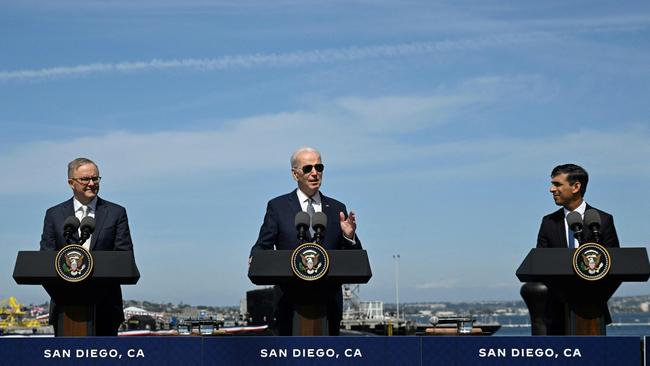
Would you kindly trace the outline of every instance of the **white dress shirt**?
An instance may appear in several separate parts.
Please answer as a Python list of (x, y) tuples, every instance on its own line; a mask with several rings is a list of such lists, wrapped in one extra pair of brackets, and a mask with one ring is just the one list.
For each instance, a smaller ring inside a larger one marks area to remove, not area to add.
[[(83, 210), (83, 205), (75, 198), (73, 198), (73, 203), (75, 216), (81, 221), (84, 217)], [(97, 203), (97, 197), (90, 201), (88, 205), (86, 205), (88, 211), (87, 216), (95, 218), (96, 207)], [(92, 233), (91, 235), (85, 242), (81, 244), (85, 249), (90, 250), (90, 245), (92, 237)], [(79, 228), (78, 235), (81, 236), (81, 232)]]
[[(567, 243), (569, 239), (569, 227), (566, 218), (570, 212), (576, 212), (580, 213), (581, 216), (584, 220), (584, 215), (586, 208), (586, 203), (583, 199), (583, 201), (574, 211), (570, 211), (565, 208), (564, 207), (564, 212), (565, 220), (564, 220), (566, 236), (567, 238)], [(573, 238), (574, 248), (576, 248), (580, 245), (577, 239)]]
[[(297, 193), (298, 199), (300, 203), (302, 211), (307, 212), (307, 208), (309, 203), (309, 197), (303, 192), (299, 189), (297, 189)], [(322, 212), (322, 199), (320, 193), (316, 192), (311, 198), (313, 200), (312, 204), (315, 212)], [(354, 239), (350, 239), (343, 235), (341, 236), (352, 244), (356, 244), (356, 236)]]
[[(300, 203), (302, 211), (307, 212), (307, 209), (309, 201), (309, 197), (299, 189), (297, 189), (297, 193), (298, 199)], [(317, 192), (311, 197), (313, 201), (312, 204), (315, 212), (322, 212), (322, 201), (320, 193)]]

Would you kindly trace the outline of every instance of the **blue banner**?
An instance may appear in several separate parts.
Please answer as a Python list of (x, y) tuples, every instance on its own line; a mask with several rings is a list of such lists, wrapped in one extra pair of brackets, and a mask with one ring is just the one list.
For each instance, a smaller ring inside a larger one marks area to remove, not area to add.
[(648, 342), (650, 339), (648, 339), (648, 336), (644, 336), (646, 337), (643, 337), (643, 343), (645, 343), (645, 351), (643, 354), (643, 364), (646, 365), (648, 364), (648, 359), (650, 359), (650, 345)]
[(476, 337), (469, 336), (427, 337), (249, 337), (226, 336), (222, 337), (99, 337), (77, 338), (0, 338), (0, 363), (4, 365), (71, 365), (75, 364), (92, 365), (237, 365), (311, 365), (416, 365), (571, 365), (582, 364), (592, 366), (605, 365), (640, 366), (643, 359), (642, 349), (647, 355), (650, 345), (641, 346), (644, 339), (639, 337)]
[(423, 366), (430, 365), (571, 365), (582, 364), (591, 366), (600, 365), (634, 366), (641, 365), (640, 338), (634, 337), (581, 337), (568, 336), (564, 337), (423, 337), (422, 342)]
[(201, 365), (202, 359), (202, 341), (200, 337), (118, 337), (58, 338), (0, 338), (0, 365), (114, 365), (119, 364), (139, 366), (144, 365)]
[(420, 365), (420, 338), (416, 337), (243, 337), (241, 338), (204, 338), (204, 347), (205, 365), (294, 365), (298, 366), (337, 365)]

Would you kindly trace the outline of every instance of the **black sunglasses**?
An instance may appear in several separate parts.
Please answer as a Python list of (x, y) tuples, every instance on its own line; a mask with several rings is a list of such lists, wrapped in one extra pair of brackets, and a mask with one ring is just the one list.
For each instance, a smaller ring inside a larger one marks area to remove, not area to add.
[(301, 168), (303, 173), (303, 174), (307, 174), (311, 172), (313, 167), (314, 168), (315, 168), (318, 173), (323, 172), (324, 168), (324, 165), (321, 163), (316, 163), (318, 164), (310, 165), (305, 165)]

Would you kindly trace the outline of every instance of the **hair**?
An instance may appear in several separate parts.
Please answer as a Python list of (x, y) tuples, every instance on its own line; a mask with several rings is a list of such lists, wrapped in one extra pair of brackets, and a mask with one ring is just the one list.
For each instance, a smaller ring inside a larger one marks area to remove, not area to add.
[(298, 149), (294, 151), (294, 152), (291, 156), (290, 160), (291, 168), (297, 168), (296, 163), (297, 165), (297, 159), (298, 155), (304, 152), (312, 152), (316, 153), (320, 157), (321, 155), (319, 151), (314, 148), (305, 146)]
[(73, 160), (68, 164), (68, 178), (73, 178), (74, 173), (76, 169), (77, 169), (81, 166), (87, 164), (92, 164), (96, 166), (97, 168), (97, 164), (91, 160), (87, 158), (80, 157)]
[(572, 186), (576, 181), (581, 183), (580, 193), (584, 198), (586, 191), (587, 187), (589, 178), (587, 171), (583, 168), (577, 165), (573, 164), (562, 164), (564, 165), (559, 165), (554, 168), (551, 173), (552, 178), (558, 175), (563, 173), (567, 174), (567, 179)]

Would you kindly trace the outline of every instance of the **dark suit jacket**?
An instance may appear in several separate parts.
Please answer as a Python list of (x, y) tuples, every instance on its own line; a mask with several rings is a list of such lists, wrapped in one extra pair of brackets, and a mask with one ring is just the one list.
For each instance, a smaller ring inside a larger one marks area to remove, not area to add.
[[(251, 251), (258, 250), (284, 249), (291, 250), (298, 246), (298, 232), (295, 226), (295, 215), (302, 210), (296, 190), (289, 193), (275, 198), (268, 202), (266, 213), (256, 242)], [(322, 205), (322, 211), (327, 217), (327, 225), (322, 244), (325, 249), (361, 249), (360, 239), (356, 237), (356, 246), (344, 238), (339, 223), (339, 212), (344, 212), (347, 218), (346, 205), (332, 198), (327, 197), (321, 193)]]
[[(537, 248), (568, 248), (568, 243), (565, 224), (564, 208), (560, 209), (550, 214), (543, 217), (538, 235), (537, 244)], [(564, 304), (557, 294), (550, 290), (545, 307), (544, 317), (549, 335), (565, 335), (565, 311)], [(620, 247), (619, 242), (614, 224), (612, 215), (596, 209), (600, 215), (601, 220), (600, 239), (600, 244), (606, 247)], [(593, 242), (594, 240), (592, 233), (585, 229), (583, 235), (586, 242)], [(605, 312), (606, 323), (611, 323), (611, 317), (606, 307)], [(595, 209), (588, 204), (585, 209)]]
[[(266, 213), (256, 242), (251, 251), (251, 257), (256, 250), (292, 250), (298, 246), (298, 232), (295, 226), (295, 215), (302, 210), (296, 190), (289, 193), (275, 198), (268, 202)], [(344, 204), (332, 198), (327, 197), (321, 193), (322, 212), (327, 215), (327, 224), (323, 239), (322, 246), (326, 249), (361, 249), (361, 243), (358, 237), (355, 237), (356, 245), (344, 238), (340, 226), (339, 212), (344, 212), (347, 218), (347, 211)], [(284, 286), (276, 286), (275, 293), (275, 314), (280, 335), (291, 335), (292, 307), (297, 298), (301, 297), (300, 290)], [(342, 298), (341, 289), (339, 285), (324, 289), (322, 293), (329, 293), (328, 312), (330, 335), (338, 335), (342, 313)]]
[[(568, 243), (565, 224), (564, 209), (560, 209), (543, 217), (538, 235), (537, 244), (537, 248), (567, 248)], [(600, 215), (601, 220), (600, 239), (600, 244), (606, 247), (620, 247), (612, 215), (596, 209)], [(593, 242), (593, 238), (592, 233), (588, 230), (584, 230), (586, 242)], [(587, 204), (586, 209), (595, 209)]]
[[(91, 239), (90, 251), (132, 251), (133, 247), (125, 208), (97, 197), (95, 216), (96, 227)], [(97, 311), (96, 319), (97, 335), (109, 335), (116, 334), (118, 328), (124, 318), (121, 289), (119, 285), (104, 285), (95, 288), (101, 297)], [(73, 199), (68, 200), (48, 209), (45, 216), (43, 230), (40, 243), (40, 250), (58, 250), (67, 245), (63, 236), (63, 224), (65, 219), (70, 216), (74, 216)], [(54, 298), (51, 300), (50, 317), (50, 324), (56, 324), (56, 319), (59, 313)], [(52, 297), (56, 295), (56, 289), (52, 287), (45, 288)]]

